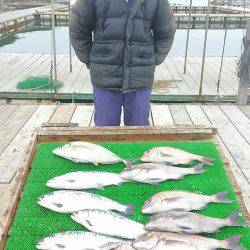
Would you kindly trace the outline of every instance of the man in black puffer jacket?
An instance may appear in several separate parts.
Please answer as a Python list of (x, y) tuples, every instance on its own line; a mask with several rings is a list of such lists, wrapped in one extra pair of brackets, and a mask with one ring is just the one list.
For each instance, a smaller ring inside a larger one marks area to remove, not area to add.
[(77, 0), (73, 8), (70, 23), (70, 36), (72, 45), (80, 61), (86, 64), (90, 71), (93, 87), (95, 110), (95, 124), (98, 126), (119, 126), (121, 118), (121, 109), (124, 108), (124, 123), (128, 126), (141, 126), (149, 125), (150, 101), (150, 97), (154, 78), (155, 66), (161, 64), (166, 57), (172, 45), (176, 28), (174, 18), (168, 0)]

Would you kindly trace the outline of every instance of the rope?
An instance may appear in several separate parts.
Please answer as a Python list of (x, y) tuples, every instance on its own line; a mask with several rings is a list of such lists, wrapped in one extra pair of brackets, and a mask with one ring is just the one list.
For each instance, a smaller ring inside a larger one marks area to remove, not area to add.
[(244, 37), (243, 40), (243, 48), (244, 46), (243, 52), (240, 59), (238, 61), (236, 70), (236, 74), (239, 79), (240, 82), (245, 84), (250, 82), (249, 75), (249, 69), (248, 71), (249, 65), (250, 52), (248, 49), (249, 45), (246, 37)]
[[(241, 56), (237, 63), (236, 74), (240, 82), (244, 84), (249, 84), (250, 80), (249, 73), (248, 67), (249, 69), (250, 56), (249, 45), (247, 39), (245, 35), (244, 28), (243, 31), (243, 35), (242, 44), (241, 48), (242, 48), (241, 52)], [(246, 22), (245, 14), (246, 4), (245, 0), (244, 1), (244, 21)]]
[(228, 4), (229, 8), (227, 18), (227, 20), (225, 24), (225, 30), (223, 42), (223, 45), (221, 58), (221, 62), (220, 66), (218, 79), (217, 84), (216, 94), (214, 102), (216, 103), (220, 103), (221, 100), (220, 95), (220, 87), (222, 72), (224, 60), (225, 53), (225, 49), (227, 37), (228, 30), (227, 26), (229, 21), (230, 15), (232, 8), (232, 1), (230, 0), (228, 0)]

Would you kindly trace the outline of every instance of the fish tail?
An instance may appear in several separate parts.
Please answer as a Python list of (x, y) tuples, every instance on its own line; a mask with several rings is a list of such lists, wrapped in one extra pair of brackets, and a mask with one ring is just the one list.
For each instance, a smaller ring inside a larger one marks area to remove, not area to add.
[(124, 214), (125, 213), (127, 215), (134, 215), (135, 211), (135, 205), (133, 204), (129, 205), (126, 207)]
[(239, 218), (240, 212), (238, 211), (236, 211), (232, 213), (231, 214), (228, 219), (229, 219), (229, 225), (232, 226), (246, 226), (246, 222), (240, 220)]
[(245, 248), (240, 245), (239, 242), (239, 241), (241, 237), (240, 235), (236, 235), (234, 236), (229, 238), (223, 241), (223, 248), (227, 249), (238, 250), (244, 250)]
[(222, 192), (220, 192), (216, 194), (213, 195), (214, 201), (212, 202), (221, 203), (231, 203), (232, 201), (231, 199), (224, 197), (229, 193), (226, 191)]
[(201, 174), (205, 172), (206, 172), (206, 170), (202, 168), (206, 165), (203, 163), (201, 163), (193, 167), (193, 174)]
[(201, 157), (200, 160), (200, 161), (206, 165), (213, 165), (214, 158), (205, 157)]
[(134, 162), (135, 162), (139, 159), (135, 158), (133, 158), (124, 160), (123, 161), (127, 168), (130, 168)]

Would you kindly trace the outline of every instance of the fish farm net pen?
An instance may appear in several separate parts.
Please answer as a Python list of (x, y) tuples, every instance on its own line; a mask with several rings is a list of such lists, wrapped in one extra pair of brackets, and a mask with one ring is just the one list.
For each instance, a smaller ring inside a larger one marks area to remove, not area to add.
[[(134, 158), (138, 158), (147, 150), (156, 146), (171, 146), (179, 148), (195, 154), (202, 155), (215, 158), (213, 166), (206, 166), (207, 173), (196, 175), (191, 175), (177, 181), (167, 181), (157, 185), (153, 185), (138, 183), (125, 183), (121, 186), (109, 186), (104, 188), (104, 190), (89, 190), (91, 192), (110, 198), (123, 204), (135, 204), (136, 208), (135, 214), (128, 217), (144, 224), (148, 221), (149, 216), (141, 213), (141, 208), (145, 200), (157, 193), (166, 190), (186, 190), (194, 192), (200, 192), (204, 194), (214, 194), (223, 191), (229, 191), (228, 197), (234, 201), (229, 204), (209, 204), (207, 208), (197, 213), (213, 217), (225, 218), (235, 211), (241, 211), (235, 196), (233, 187), (226, 173), (218, 151), (215, 144), (211, 141), (196, 141), (194, 142), (135, 142), (131, 143), (127, 142), (104, 142), (100, 144), (125, 159)], [(63, 143), (46, 142), (39, 145), (25, 186), (10, 230), (10, 234), (6, 244), (6, 250), (20, 250), (35, 249), (37, 241), (52, 234), (67, 231), (87, 230), (84, 227), (72, 220), (68, 214), (61, 214), (45, 209), (37, 204), (37, 199), (42, 195), (53, 191), (54, 190), (45, 186), (48, 180), (56, 176), (75, 171), (106, 171), (120, 173), (125, 167), (123, 163), (112, 165), (99, 165), (75, 163), (52, 154), (52, 150), (63, 144)], [(250, 228), (246, 227), (227, 227), (221, 229), (221, 233), (211, 234), (202, 234), (205, 236), (218, 239), (224, 239), (237, 234), (241, 235), (240, 244), (250, 250)], [(246, 219), (241, 215), (241, 221)]]

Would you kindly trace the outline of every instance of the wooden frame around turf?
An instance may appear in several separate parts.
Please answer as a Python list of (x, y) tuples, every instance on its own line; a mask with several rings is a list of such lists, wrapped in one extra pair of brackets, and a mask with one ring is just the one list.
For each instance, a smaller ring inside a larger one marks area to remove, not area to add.
[(222, 148), (217, 139), (217, 129), (211, 126), (207, 127), (201, 126), (191, 126), (187, 125), (183, 126), (153, 127), (108, 127), (86, 128), (78, 127), (77, 124), (44, 124), (42, 128), (32, 134), (30, 142), (25, 152), (26, 157), (7, 190), (6, 190), (4, 211), (0, 211), (0, 250), (4, 249), (10, 227), (17, 208), (21, 193), (26, 181), (35, 153), (40, 142), (53, 141), (67, 141), (80, 140), (97, 142), (104, 141), (118, 141), (122, 142), (137, 141), (173, 141), (210, 140), (214, 142), (219, 152), (225, 168), (225, 170), (233, 186), (238, 201), (243, 213), (247, 220), (250, 219), (239, 188), (232, 172), (229, 162), (226, 157)]

